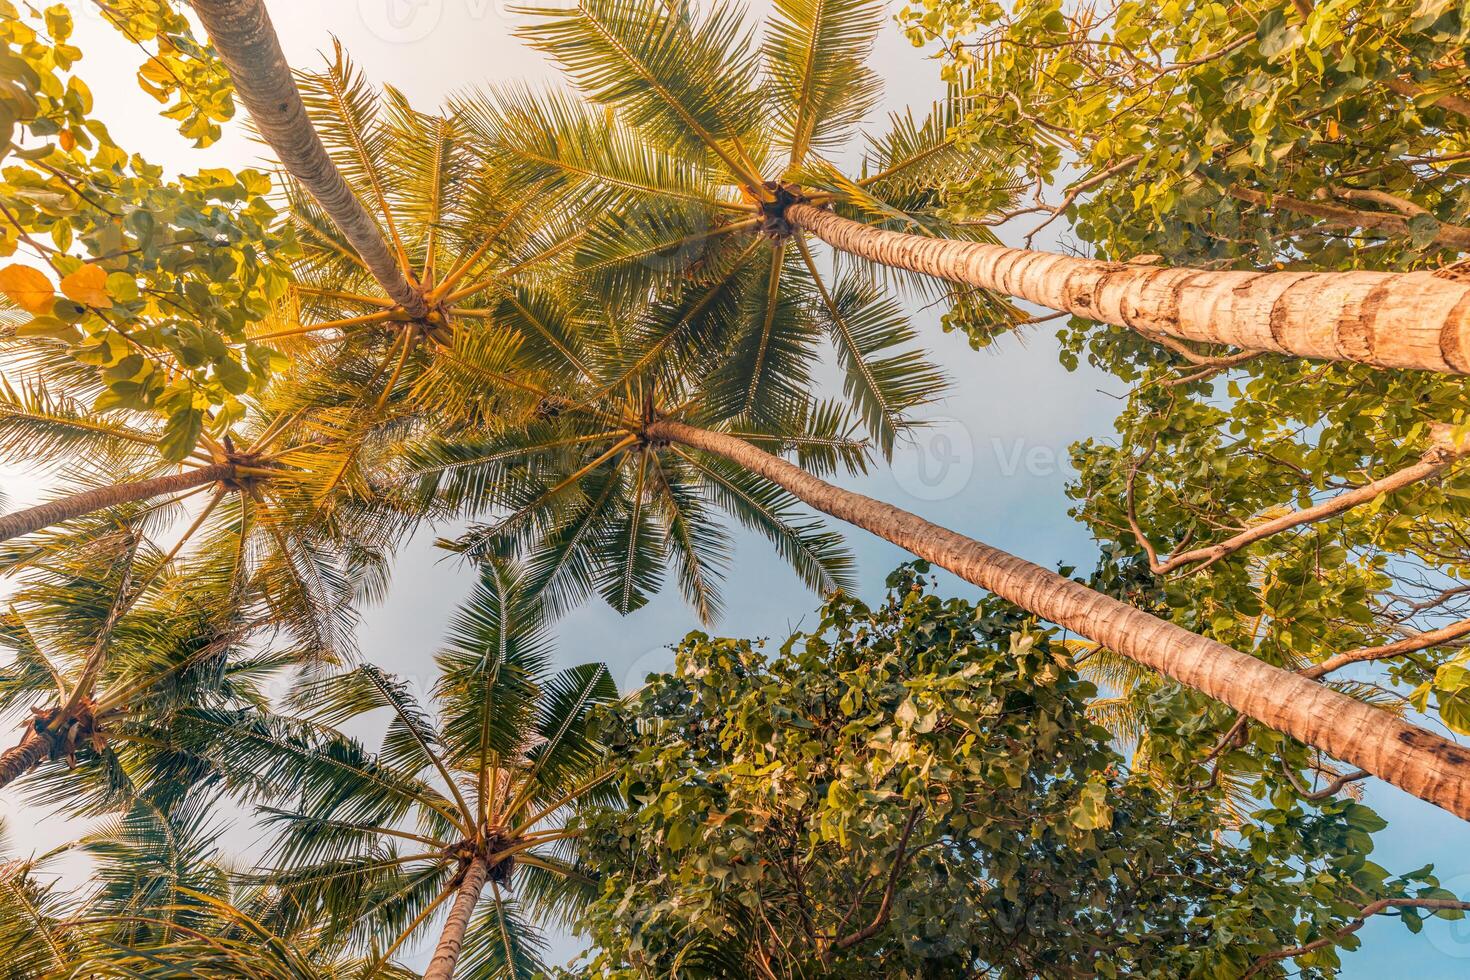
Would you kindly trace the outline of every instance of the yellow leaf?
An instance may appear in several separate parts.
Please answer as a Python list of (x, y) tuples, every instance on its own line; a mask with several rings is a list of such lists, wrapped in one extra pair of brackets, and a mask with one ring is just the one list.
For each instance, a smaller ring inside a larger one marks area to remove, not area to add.
[(1328, 137), (1332, 140), (1337, 140), (1340, 135), (1340, 129), (1336, 119), (1328, 119)]
[(18, 306), (34, 315), (49, 314), (55, 299), (54, 288), (45, 275), (37, 270), (21, 264), (11, 264), (0, 270), (0, 289)]
[(113, 305), (106, 289), (107, 272), (99, 266), (89, 264), (81, 267), (61, 280), (60, 287), (65, 295), (81, 304), (105, 310)]

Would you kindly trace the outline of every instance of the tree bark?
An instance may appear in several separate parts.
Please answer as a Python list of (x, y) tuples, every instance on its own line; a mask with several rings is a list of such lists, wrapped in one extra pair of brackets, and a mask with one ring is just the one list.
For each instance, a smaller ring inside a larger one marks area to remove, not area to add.
[(114, 485), (69, 495), (60, 499), (0, 516), (0, 542), (39, 530), (107, 508), (193, 488), (228, 478), (232, 475), (233, 467), (227, 463), (217, 463), (171, 475), (142, 481)]
[(774, 482), (817, 510), (867, 530), (1027, 610), (1224, 703), (1247, 716), (1373, 774), (1464, 819), (1470, 819), (1470, 750), (1336, 691), (1153, 616), (1036, 565), (932, 523), (886, 503), (832, 485), (733, 436), (695, 428), (670, 420), (659, 420), (647, 427), (647, 437), (678, 443), (720, 456)]
[(192, 0), (192, 4), (261, 134), (288, 171), (305, 187), (351, 244), (388, 296), (412, 317), (422, 317), (429, 311), (423, 296), (409, 281), (389, 248), (377, 224), (336, 168), (308, 117), (263, 0)]
[(1210, 271), (1113, 263), (988, 244), (920, 236), (874, 228), (800, 202), (787, 208), (786, 220), (842, 251), (886, 265), (999, 292), (1086, 318), (1181, 339), (1322, 359), (1354, 361), (1378, 366), (1470, 374), (1470, 284), (1424, 272), (1288, 272)]
[(472, 914), (478, 902), (488, 876), (489, 866), (483, 857), (477, 856), (471, 861), (450, 912), (434, 954), (422, 980), (452, 980), (461, 953), (464, 940)]
[(49, 739), (28, 727), (22, 740), (19, 744), (0, 753), (0, 787), (5, 787), (37, 766), (49, 755), (51, 743)]

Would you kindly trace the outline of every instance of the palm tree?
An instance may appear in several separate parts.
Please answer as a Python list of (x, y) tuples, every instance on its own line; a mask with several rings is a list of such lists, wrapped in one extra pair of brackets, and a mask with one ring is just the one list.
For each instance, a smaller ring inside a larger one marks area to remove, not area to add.
[[(803, 522), (799, 537), (784, 532), (798, 521), (792, 501), (861, 527), (1108, 649), (1223, 702), (1241, 713), (1461, 815), (1470, 815), (1470, 752), (1302, 675), (1280, 669), (1069, 579), (876, 500), (839, 488), (759, 447), (797, 452), (799, 462), (819, 473), (864, 466), (865, 450), (839, 408), (785, 399), (788, 420), (762, 428), (719, 410), (723, 376), (718, 369), (697, 377), (651, 368), (622, 381), (622, 391), (595, 379), (549, 403), (541, 422), (487, 437), (430, 441), (407, 447), (401, 475), (419, 481), (420, 505), (496, 515), (452, 545), (474, 559), (518, 549), (526, 553), (531, 588), (559, 611), (597, 594), (624, 613), (638, 608), (661, 583), (662, 568), (672, 557), (686, 597), (706, 619), (719, 609), (713, 586), (724, 540), (702, 506), (710, 500), (769, 536), (816, 588), (831, 587), (823, 562), (802, 540), (819, 540), (820, 526)], [(588, 315), (577, 338), (593, 363), (627, 363), (618, 341), (623, 332), (642, 333), (626, 312), (594, 329), (595, 317)]]
[(808, 233), (841, 252), (879, 265), (1006, 295), (1153, 335), (1394, 367), (1470, 373), (1470, 284), (1426, 273), (1216, 272), (1103, 262), (1000, 246), (993, 239), (929, 214), (954, 167), (974, 166), (974, 156), (951, 144), (944, 118), (919, 127), (901, 118), (890, 134), (873, 142), (861, 178), (848, 178), (822, 156), (841, 144), (874, 101), (878, 81), (866, 64), (885, 6), (876, 0), (780, 0), (758, 51), (732, 5), (717, 5), (700, 18), (690, 5), (651, 0), (580, 0), (574, 8), (532, 9), (535, 20), (521, 33), (554, 60), (587, 98), (618, 116), (597, 142), (588, 138), (594, 113), (569, 114), (548, 100), (499, 113), (505, 157), (519, 160), (532, 181), (554, 173), (583, 193), (595, 187), (612, 212), (608, 233), (590, 235), (586, 263), (604, 276), (631, 276), (639, 260), (703, 243), (736, 250), (756, 234), (794, 245), (809, 265)]
[(547, 365), (545, 348), (557, 340), (531, 312), (560, 255), (579, 234), (570, 222), (545, 212), (534, 193), (514, 194), (485, 167), (475, 139), (455, 116), (417, 112), (397, 90), (373, 88), (338, 46), (322, 72), (297, 76), (307, 116), (344, 181), (358, 198), (372, 202), (373, 217), (386, 229), (399, 272), (416, 286), (430, 310), (417, 320), (381, 290), (347, 238), (299, 185), (288, 186), (292, 223), (303, 254), (294, 267), (295, 287), (278, 323), (263, 325), (255, 340), (277, 344), (294, 362), (282, 386), (316, 428), (318, 439), (293, 460), (324, 500), (342, 483), (362, 485), (365, 459), (409, 432), (502, 425), (534, 407), (535, 398), (509, 385), (490, 401), (479, 394), (482, 376), (540, 379)]
[[(606, 795), (604, 785), (611, 775), (587, 729), (589, 711), (617, 694), (603, 666), (590, 664), (554, 672), (550, 669), (546, 621), (513, 563), (492, 562), (450, 627), (446, 648), (438, 655), (433, 714), (419, 707), (406, 684), (371, 666), (308, 681), (293, 694), (293, 702), (311, 715), (292, 724), (222, 726), (231, 736), (214, 743), (247, 771), (267, 773), (293, 796), (292, 806), (264, 810), (280, 833), (274, 851), (277, 867), (258, 882), (270, 908), (269, 926), (287, 933), (310, 924), (320, 929), (323, 941), (363, 950), (381, 965), (422, 936), (435, 916), (449, 906), (426, 977), (446, 980), (463, 958), (474, 976), (522, 976), (537, 968), (538, 939), (527, 918), (564, 917), (591, 883), (576, 859), (577, 809)], [(326, 728), (374, 711), (387, 711), (391, 719), (377, 756)]]
[(975, 584), (1134, 661), (1220, 701), (1244, 715), (1343, 760), (1462, 817), (1470, 818), (1470, 754), (1463, 747), (1296, 673), (1279, 668), (1187, 630), (1039, 566), (932, 523), (886, 503), (831, 485), (790, 463), (728, 433), (696, 428), (675, 419), (658, 419), (644, 429), (647, 439), (677, 444), (731, 462), (774, 483), (817, 510), (867, 530)]
[[(7, 976), (27, 979), (56, 976), (117, 977), (252, 977), (288, 980), (343, 980), (374, 977), (396, 980), (412, 974), (344, 957), (311, 929), (285, 934), (270, 929), (241, 907), (256, 900), (253, 891), (239, 887), (220, 850), (219, 795), (205, 787), (181, 796), (164, 787), (165, 795), (139, 794), (77, 841), (62, 846), (37, 860), (0, 862), (0, 942), (6, 953)], [(87, 858), (91, 871), (89, 887), (67, 894), (47, 885), (41, 878), (51, 860), (68, 854)]]
[[(723, 6), (697, 27), (652, 2), (647, 5), (601, 3), (526, 29), (533, 43), (570, 69), (593, 101), (514, 90), (463, 99), (455, 108), (487, 148), (489, 169), (518, 193), (534, 193), (576, 217), (586, 230), (569, 254), (569, 291), (596, 296), (615, 318), (643, 308), (651, 295), (660, 298), (659, 312), (625, 334), (623, 371), (597, 382), (611, 386), (656, 363), (699, 375), (719, 368), (723, 382), (715, 397), (723, 414), (765, 424), (812, 388), (812, 364), (828, 344), (843, 374), (845, 391), (881, 453), (890, 453), (908, 411), (942, 391), (942, 377), (917, 350), (907, 318), (878, 285), (886, 271), (862, 262), (826, 275), (802, 234), (793, 234), (778, 208), (795, 181), (849, 188), (854, 207), (874, 219), (982, 241), (995, 241), (987, 227), (943, 220), (940, 193), (947, 182), (972, 173), (977, 161), (945, 138), (961, 102), (951, 98), (921, 121), (906, 113), (870, 148), (871, 177), (852, 183), (822, 156), (842, 145), (875, 102), (880, 84), (863, 59), (883, 16), (881, 2), (779, 9), (762, 61), (731, 42), (739, 32), (738, 16)], [(999, 319), (1021, 320), (1021, 312), (984, 291), (970, 290), (964, 301)], [(927, 296), (937, 292), (929, 279), (899, 276)], [(592, 382), (594, 371), (582, 370), (578, 381)]]
[(202, 535), (198, 551), (180, 554), (180, 548), (208, 515), (203, 511), (172, 548), (159, 547), (150, 535), (173, 533), (182, 504), (169, 509), (148, 508), (97, 518), (67, 534), (41, 535), (0, 556), (0, 564), (18, 577), (0, 622), (0, 644), (12, 653), (12, 664), (0, 674), (0, 713), (27, 715), (21, 743), (0, 753), (0, 787), (42, 766), (33, 796), (47, 801), (64, 800), (71, 810), (105, 808), (155, 785), (177, 794), (199, 784), (234, 780), (238, 775), (209, 767), (197, 752), (180, 747), (180, 736), (197, 710), (255, 712), (266, 705), (261, 687), (276, 673), (296, 665), (331, 663), (352, 650), (352, 598), (381, 576), (381, 557), (362, 547), (358, 567), (314, 553), (316, 542), (304, 531), (265, 535), (241, 548), (242, 524), (252, 518), (239, 510)]
[(10, 854), (8, 827), (0, 820), (0, 951), (4, 952), (7, 975), (19, 978), (42, 977), (59, 970), (70, 962), (76, 951), (75, 942), (66, 935), (62, 925), (68, 910), (65, 893), (57, 889), (46, 868), (49, 855), (38, 858), (18, 858)]
[[(234, 899), (196, 892), (185, 896), (185, 902), (157, 910), (156, 916), (174, 915), (187, 910), (196, 919), (193, 927), (165, 929), (161, 935), (130, 943), (109, 937), (105, 944), (97, 944), (75, 959), (75, 975), (123, 980), (194, 978), (198, 980), (233, 980), (243, 976), (263, 980), (416, 980), (418, 974), (400, 967), (385, 965), (360, 957), (344, 957), (321, 945), (316, 935), (308, 931), (282, 936), (239, 905), (248, 895)], [(85, 924), (104, 933), (116, 922), (103, 915)]]
[(430, 312), (421, 285), (411, 281), (372, 217), (337, 168), (311, 124), (263, 2), (256, 0), (194, 0), (193, 5), (260, 133), (290, 174), (302, 185), (351, 244), (353, 252), (388, 296), (414, 320), (427, 320)]
[[(259, 405), (246, 404), (247, 420), (209, 419), (202, 450), (191, 454), (176, 473), (153, 451), (169, 436), (143, 412), (92, 414), (77, 407), (89, 403), (98, 375), (70, 361), (60, 340), (5, 338), (6, 350), (33, 375), (23, 392), (7, 391), (0, 409), (0, 427), (48, 425), (76, 446), (90, 439), (133, 442), (130, 468), (98, 475), (93, 487), (0, 517), (0, 541), (20, 536), (109, 507), (212, 487), (225, 492), (287, 479), (331, 509), (338, 487), (371, 497), (359, 470), (364, 453), (397, 437), (405, 426), (426, 421), (441, 426), (486, 423), (516, 410), (504, 394), (493, 406), (475, 398), (473, 382), (457, 364), (472, 350), (478, 371), (486, 371), (488, 351), (500, 352), (495, 371), (535, 376), (535, 343), (521, 344), (522, 331), (538, 328), (514, 318), (576, 231), (538, 210), (535, 196), (511, 197), (480, 164), (482, 155), (457, 119), (418, 112), (396, 90), (373, 90), (339, 48), (322, 72), (300, 76), (300, 90), (287, 72), (280, 94), (310, 149), (302, 152), (257, 118), (294, 176), (285, 189), (302, 255), (293, 270), (297, 281), (276, 315), (251, 329), (251, 343), (272, 345), (290, 358), (264, 399), (274, 407), (262, 420)], [(199, 5), (232, 25), (264, 10), (257, 4)], [(64, 392), (71, 405), (62, 418), (46, 404), (49, 388)], [(261, 108), (248, 75), (239, 89), (249, 107)], [(267, 19), (261, 20), (270, 48), (280, 55)]]
[[(731, 558), (727, 515), (768, 540), (810, 588), (822, 593), (853, 586), (851, 555), (836, 536), (800, 512), (789, 495), (769, 481), (729, 465), (694, 459), (671, 445), (644, 437), (647, 421), (673, 411), (697, 411), (701, 421), (777, 447), (796, 448), (804, 464), (820, 472), (865, 467), (867, 448), (854, 434), (856, 423), (835, 404), (813, 404), (803, 398), (804, 360), (773, 347), (765, 376), (772, 398), (759, 414), (772, 424), (764, 425), (743, 413), (744, 379), (741, 364), (716, 366), (704, 373), (627, 366), (645, 358), (646, 346), (624, 344), (623, 333), (646, 337), (645, 322), (666, 323), (666, 308), (649, 309), (644, 317), (572, 311), (548, 297), (538, 308), (542, 320), (566, 325), (567, 355), (589, 373), (582, 385), (545, 393), (543, 408), (530, 423), (486, 434), (465, 433), (408, 442), (392, 476), (417, 483), (417, 509), (455, 516), (494, 514), (494, 520), (473, 527), (451, 547), (477, 561), (516, 551), (526, 560), (526, 588), (553, 613), (562, 613), (597, 593), (623, 614), (639, 608), (663, 586), (665, 567), (673, 567), (682, 595), (706, 623), (718, 617), (721, 607), (719, 582)], [(778, 410), (793, 413), (785, 423), (775, 424)]]
[(0, 455), (38, 467), (75, 459), (74, 474), (87, 487), (35, 506), (0, 515), (0, 543), (109, 509), (159, 498), (184, 498), (213, 486), (218, 493), (256, 483), (267, 477), (266, 443), (235, 453), (231, 439), (206, 438), (206, 448), (191, 453), (181, 468), (167, 463), (158, 449), (168, 432), (151, 413), (119, 410), (95, 411), (88, 407), (102, 390), (100, 370), (72, 363), (64, 342), (46, 338), (0, 339), (0, 351), (14, 371), (0, 382)]

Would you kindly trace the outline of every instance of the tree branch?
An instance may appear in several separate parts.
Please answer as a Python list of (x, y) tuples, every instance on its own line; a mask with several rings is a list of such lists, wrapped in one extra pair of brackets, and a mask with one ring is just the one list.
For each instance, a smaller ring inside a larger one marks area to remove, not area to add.
[[(1279, 194), (1269, 194), (1236, 185), (1229, 188), (1229, 194), (1239, 200), (1258, 206), (1321, 218), (1335, 224), (1401, 236), (1410, 234), (1408, 220), (1401, 215), (1353, 209), (1317, 201), (1307, 201)], [(1431, 244), (1463, 251), (1470, 250), (1470, 227), (1441, 223)], [(1403, 210), (1402, 205), (1417, 206), (1400, 198), (1373, 191), (1354, 192), (1344, 189), (1332, 192), (1337, 196), (1346, 198), (1349, 193), (1362, 200), (1377, 200), (1383, 204), (1383, 198), (1392, 198), (1400, 203), (1393, 206)], [(1427, 214), (1427, 209), (1419, 208), (1415, 214)]]
[(1150, 569), (1160, 576), (1184, 565), (1199, 562), (1198, 571), (1258, 541), (1289, 529), (1322, 521), (1369, 502), (1383, 494), (1390, 493), (1437, 475), (1470, 452), (1470, 442), (1454, 443), (1451, 438), (1452, 428), (1446, 425), (1436, 425), (1433, 431), (1431, 448), (1424, 453), (1419, 462), (1318, 504), (1257, 525), (1223, 542), (1178, 554), (1163, 562), (1150, 559)]
[(888, 921), (892, 908), (892, 902), (897, 886), (900, 874), (906, 862), (906, 854), (908, 842), (922, 812), (922, 806), (915, 806), (908, 818), (900, 839), (882, 899), (873, 920), (865, 927), (835, 941), (833, 948), (839, 950), (845, 950), (875, 935)]
[(1293, 769), (1283, 761), (1282, 766), (1283, 771), (1297, 792), (1300, 798), (1311, 801), (1326, 799), (1335, 795), (1349, 783), (1366, 778), (1372, 774), (1364, 770), (1358, 769), (1339, 775), (1319, 790), (1310, 790), (1297, 776)]
[(1419, 908), (1435, 910), (1470, 910), (1470, 902), (1446, 899), (1425, 899), (1391, 898), (1376, 901), (1363, 906), (1356, 915), (1354, 921), (1331, 935), (1297, 946), (1281, 950), (1259, 957), (1243, 977), (1248, 978), (1256, 975), (1272, 963), (1305, 954), (1321, 948), (1335, 944), (1343, 938), (1359, 930), (1371, 916), (1390, 908)]
[(1361, 648), (1336, 655), (1318, 664), (1300, 671), (1303, 676), (1313, 679), (1317, 679), (1352, 663), (1375, 661), (1398, 655), (1420, 651), (1470, 634), (1470, 619), (1464, 619), (1438, 629), (1417, 633), (1395, 642), (1375, 647)]

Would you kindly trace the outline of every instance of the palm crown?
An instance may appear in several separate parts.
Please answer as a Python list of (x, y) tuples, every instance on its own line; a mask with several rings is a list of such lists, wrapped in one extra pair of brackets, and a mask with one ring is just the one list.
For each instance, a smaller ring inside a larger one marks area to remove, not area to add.
[[(263, 921), (285, 933), (316, 925), (325, 944), (360, 949), (385, 964), (450, 905), (449, 926), (473, 923), (464, 955), (474, 965), (465, 975), (493, 975), (534, 962), (539, 938), (525, 916), (541, 921), (564, 914), (577, 894), (592, 883), (575, 859), (576, 809), (603, 796), (611, 774), (587, 728), (590, 710), (617, 695), (604, 667), (592, 663), (555, 672), (550, 668), (546, 622), (513, 564), (489, 563), (480, 582), (452, 624), (438, 659), (433, 709), (420, 707), (406, 684), (370, 665), (306, 682), (292, 696), (309, 717), (237, 726), (233, 743), (234, 761), (249, 771), (279, 774), (275, 785), (290, 792), (291, 805), (264, 811), (277, 830), (274, 871), (260, 879)], [(327, 728), (379, 709), (391, 714), (381, 749), (375, 756)], [(493, 899), (478, 901), (487, 886)]]
[[(944, 379), (909, 343), (914, 338), (903, 311), (864, 268), (843, 269), (830, 283), (802, 234), (783, 221), (782, 208), (795, 199), (819, 202), (876, 223), (979, 238), (989, 232), (942, 219), (938, 187), (975, 164), (975, 154), (950, 143), (946, 129), (959, 103), (946, 103), (921, 123), (903, 115), (866, 152), (865, 177), (848, 180), (824, 155), (846, 144), (877, 100), (877, 79), (863, 63), (882, 19), (881, 3), (779, 4), (763, 46), (754, 47), (733, 7), (717, 7), (703, 20), (653, 1), (593, 0), (569, 11), (535, 10), (525, 36), (552, 57), (596, 107), (565, 96), (513, 91), (464, 99), (455, 109), (486, 154), (486, 168), (512, 196), (533, 196), (583, 229), (569, 246), (551, 288), (514, 298), (498, 321), (534, 351), (545, 386), (529, 422), (486, 435), (441, 437), (416, 444), (405, 467), (427, 497), (455, 510), (495, 514), (455, 545), (476, 558), (517, 547), (527, 551), (533, 586), (558, 610), (598, 593), (621, 612), (637, 609), (660, 587), (665, 565), (673, 564), (684, 596), (707, 621), (719, 613), (718, 579), (730, 552), (719, 509), (772, 540), (806, 583), (822, 592), (850, 583), (851, 559), (832, 534), (801, 514), (786, 491), (725, 461), (647, 437), (648, 424), (671, 417), (797, 453), (804, 466), (820, 471), (864, 466), (863, 430), (886, 456), (914, 409), (941, 393)], [(814, 399), (825, 337), (841, 369), (848, 408)], [(484, 371), (489, 387), (513, 387)]]
[[(848, 144), (877, 101), (880, 85), (866, 64), (885, 6), (873, 0), (777, 3), (763, 42), (757, 47), (734, 6), (718, 5), (698, 19), (687, 6), (647, 0), (587, 0), (570, 9), (533, 9), (523, 36), (554, 61), (591, 105), (563, 96), (514, 91), (464, 100), (458, 110), (484, 140), (493, 170), (512, 187), (547, 197), (585, 217), (586, 230), (569, 255), (571, 287), (617, 310), (659, 298), (658, 312), (629, 333), (630, 374), (663, 360), (698, 375), (720, 366), (721, 383), (706, 396), (721, 415), (769, 423), (813, 385), (812, 366), (826, 337), (843, 371), (846, 394), (881, 450), (889, 453), (909, 411), (940, 392), (942, 378), (917, 352), (902, 349), (914, 337), (900, 309), (884, 299), (868, 266), (842, 270), (833, 282), (823, 274), (803, 234), (783, 220), (784, 207), (797, 200), (825, 204), (866, 222), (962, 238), (990, 238), (988, 229), (943, 220), (939, 187), (976, 167), (977, 154), (950, 141), (948, 127), (961, 103), (947, 102), (922, 121), (897, 115), (889, 133), (868, 143), (860, 178), (848, 178), (825, 156)], [(993, 303), (995, 315), (1010, 313), (1008, 305)]]

